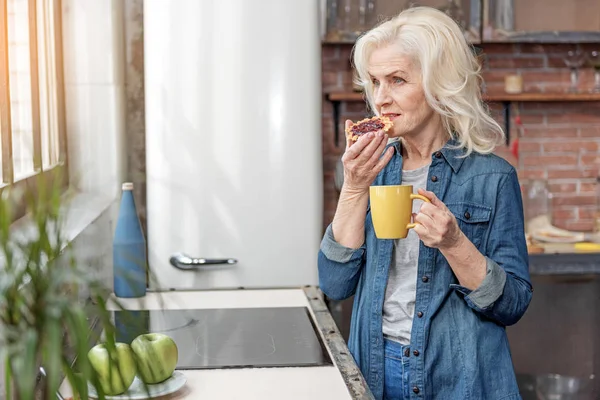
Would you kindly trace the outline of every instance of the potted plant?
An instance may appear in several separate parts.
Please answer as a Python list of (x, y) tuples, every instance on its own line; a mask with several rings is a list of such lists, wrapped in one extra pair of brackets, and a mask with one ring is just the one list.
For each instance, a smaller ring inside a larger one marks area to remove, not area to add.
[[(88, 399), (88, 383), (95, 388), (100, 398), (104, 398), (98, 375), (88, 359), (88, 351), (97, 338), (90, 337), (90, 321), (96, 321), (97, 331), (103, 331), (103, 340), (109, 355), (110, 369), (121, 373), (117, 359), (115, 328), (107, 302), (109, 290), (82, 265), (77, 262), (63, 234), (65, 196), (55, 182), (44, 181), (40, 179), (35, 188), (22, 193), (15, 193), (5, 189), (0, 196), (0, 350), (3, 363), (5, 389), (3, 395), (10, 400), (56, 399), (60, 384), (65, 378), (69, 382), (75, 398)], [(13, 204), (26, 202), (28, 223), (31, 227), (27, 234), (17, 235), (11, 227)], [(83, 290), (90, 295), (84, 300), (79, 293)]]

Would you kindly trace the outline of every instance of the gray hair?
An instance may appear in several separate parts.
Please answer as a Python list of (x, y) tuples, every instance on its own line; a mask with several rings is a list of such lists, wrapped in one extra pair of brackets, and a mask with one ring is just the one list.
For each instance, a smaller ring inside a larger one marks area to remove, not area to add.
[(431, 108), (441, 116), (443, 126), (449, 136), (458, 141), (458, 146), (465, 149), (467, 155), (474, 151), (483, 154), (491, 153), (504, 138), (503, 128), (490, 116), (487, 106), (482, 100), (481, 89), (482, 80), (480, 64), (458, 25), (446, 14), (436, 9), (428, 7), (413, 7), (405, 10), (392, 19), (383, 22), (360, 37), (355, 44), (353, 51), (353, 61), (357, 74), (356, 83), (363, 88), (370, 108), (376, 113), (373, 96), (374, 88), (367, 69), (370, 56), (375, 49), (390, 44), (399, 44), (401, 53), (410, 57), (420, 69), (422, 84), (426, 99)]

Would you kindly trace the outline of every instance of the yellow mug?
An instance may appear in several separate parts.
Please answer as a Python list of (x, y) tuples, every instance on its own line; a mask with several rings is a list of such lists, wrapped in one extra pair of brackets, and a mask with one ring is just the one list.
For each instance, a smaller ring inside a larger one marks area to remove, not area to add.
[(413, 200), (418, 199), (428, 202), (431, 200), (419, 194), (413, 194), (413, 185), (387, 185), (383, 186), (370, 186), (370, 203), (372, 220), (377, 238), (382, 239), (397, 239), (406, 238), (408, 234), (408, 230), (414, 228), (417, 224), (412, 222), (412, 216)]

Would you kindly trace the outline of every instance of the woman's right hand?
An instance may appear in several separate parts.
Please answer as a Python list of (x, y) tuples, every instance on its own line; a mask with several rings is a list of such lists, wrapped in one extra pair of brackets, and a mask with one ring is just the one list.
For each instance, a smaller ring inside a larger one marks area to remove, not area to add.
[[(364, 192), (368, 192), (369, 187), (379, 173), (387, 164), (390, 160), (395, 149), (391, 147), (382, 155), (388, 140), (388, 136), (382, 130), (375, 133), (369, 133), (362, 136), (354, 143), (346, 134), (346, 150), (342, 157), (342, 161), (344, 168), (344, 186), (347, 191), (358, 193)], [(352, 124), (352, 120), (346, 120), (346, 129)]]

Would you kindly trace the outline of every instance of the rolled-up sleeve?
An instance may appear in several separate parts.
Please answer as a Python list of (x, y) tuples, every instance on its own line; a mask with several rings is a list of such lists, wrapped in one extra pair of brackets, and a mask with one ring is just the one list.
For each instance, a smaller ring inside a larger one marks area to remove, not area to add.
[(472, 291), (465, 287), (460, 285), (450, 285), (465, 295), (465, 299), (471, 307), (481, 312), (493, 305), (494, 302), (502, 295), (506, 281), (506, 272), (496, 263), (492, 260), (486, 257), (486, 275), (479, 287)]
[(524, 232), (522, 199), (516, 171), (513, 170), (504, 181), (498, 193), (495, 214), (491, 222), (486, 255), (486, 276), (478, 288), (472, 291), (460, 285), (452, 285), (454, 289), (464, 294), (464, 299), (472, 309), (501, 324), (506, 326), (514, 324), (524, 315), (531, 301), (533, 289), (530, 280), (528, 255)]
[(364, 245), (357, 249), (348, 248), (335, 241), (331, 223), (327, 228), (325, 233), (321, 242), (318, 259), (319, 285), (324, 294), (330, 298), (336, 300), (342, 300), (351, 296), (355, 293), (361, 270), (364, 264), (365, 253), (366, 249)]

